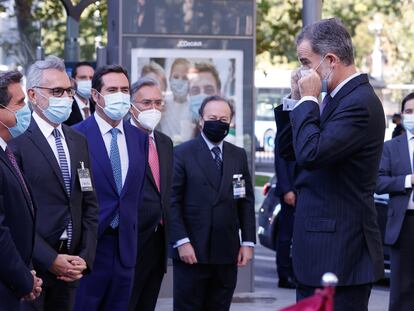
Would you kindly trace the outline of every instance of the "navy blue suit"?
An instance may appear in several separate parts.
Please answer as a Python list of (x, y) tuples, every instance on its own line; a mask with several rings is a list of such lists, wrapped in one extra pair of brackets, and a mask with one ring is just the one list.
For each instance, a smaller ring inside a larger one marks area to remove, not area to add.
[(25, 295), (31, 292), (33, 287), (33, 277), (30, 271), (35, 232), (35, 222), (30, 201), (16, 172), (2, 148), (0, 148), (0, 251), (0, 311), (11, 311), (20, 310), (20, 299)]
[[(91, 274), (82, 279), (78, 290), (75, 310), (127, 310), (137, 253), (138, 221), (138, 211), (141, 201), (146, 168), (148, 149), (148, 135), (138, 129), (127, 122), (123, 124), (129, 159), (128, 172), (121, 193), (118, 194), (109, 157), (99, 128), (94, 115), (73, 127), (84, 134), (88, 140), (92, 166), (92, 173), (94, 177), (99, 208), (98, 243), (94, 269)], [(107, 233), (109, 225), (119, 210), (120, 217), (119, 230), (111, 235)]]
[(295, 161), (287, 161), (281, 157), (278, 149), (276, 145), (275, 152), (275, 170), (277, 178), (277, 181), (275, 194), (280, 197), (281, 207), (279, 215), (279, 223), (277, 239), (276, 261), (279, 280), (293, 279), (294, 277), (292, 266), (291, 251), (291, 246), (292, 242), (295, 207), (287, 204), (284, 200), (284, 195), (289, 192), (295, 192), (294, 181), (295, 165)]
[(414, 276), (414, 251), (413, 247), (414, 239), (414, 211), (407, 212), (407, 208), (412, 190), (412, 188), (405, 188), (405, 180), (406, 176), (412, 174), (412, 167), (410, 161), (408, 142), (406, 133), (405, 133), (385, 143), (378, 175), (376, 191), (378, 194), (389, 193), (390, 199), (388, 207), (388, 214), (385, 235), (385, 243), (390, 245), (391, 255), (391, 279), (390, 302), (390, 311), (402, 311), (414, 309), (414, 290), (412, 283)]
[[(374, 282), (383, 276), (383, 257), (381, 235), (379, 230), (373, 196), (382, 148), (385, 128), (383, 106), (368, 81), (368, 75), (361, 74), (348, 81), (327, 105), (321, 116), (318, 104), (313, 101), (304, 101), (290, 113), (290, 124), (285, 121), (289, 118), (277, 116), (278, 127), (284, 134), (279, 140), (282, 155), (297, 159), (298, 170), (295, 182), (297, 191), (297, 197), (292, 250), (294, 273), (300, 284), (316, 287), (320, 285), (322, 275), (326, 272), (334, 272), (338, 277), (340, 286), (349, 286)], [(277, 115), (287, 112), (276, 111)]]

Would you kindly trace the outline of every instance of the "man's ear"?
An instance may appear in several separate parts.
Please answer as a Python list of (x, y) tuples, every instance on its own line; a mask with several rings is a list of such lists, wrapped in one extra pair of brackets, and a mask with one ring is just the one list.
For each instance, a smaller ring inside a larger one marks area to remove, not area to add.
[(28, 89), (27, 92), (28, 98), (31, 103), (36, 103), (35, 94), (35, 93), (34, 89)]
[(92, 88), (91, 92), (92, 98), (96, 104), (98, 102), (99, 94), (97, 90)]
[(203, 129), (204, 124), (204, 120), (200, 115), (198, 123), (199, 124), (199, 128), (202, 129)]

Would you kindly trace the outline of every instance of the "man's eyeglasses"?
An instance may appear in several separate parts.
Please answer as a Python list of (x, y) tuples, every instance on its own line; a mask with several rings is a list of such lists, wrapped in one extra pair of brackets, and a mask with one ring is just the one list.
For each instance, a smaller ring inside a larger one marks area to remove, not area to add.
[(162, 108), (164, 105), (164, 101), (162, 100), (143, 100), (142, 101), (138, 101), (134, 102), (137, 103), (145, 107), (145, 108), (149, 108), (153, 107), (158, 108)]
[(60, 87), (54, 88), (42, 87), (38, 86), (34, 86), (33, 88), (44, 89), (49, 90), (51, 94), (55, 97), (62, 97), (65, 92), (66, 92), (69, 97), (73, 97), (75, 94), (75, 90), (72, 88), (66, 88), (68, 89), (62, 88), (58, 88)]

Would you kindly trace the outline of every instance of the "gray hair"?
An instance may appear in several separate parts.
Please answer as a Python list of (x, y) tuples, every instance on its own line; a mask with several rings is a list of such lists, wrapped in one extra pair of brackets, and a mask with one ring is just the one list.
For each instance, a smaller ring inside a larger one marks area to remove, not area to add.
[(64, 64), (63, 60), (53, 55), (50, 55), (43, 60), (39, 60), (31, 65), (28, 71), (27, 76), (26, 89), (30, 89), (41, 84), (43, 76), (42, 75), (44, 70), (51, 69), (56, 69), (60, 71), (66, 72), (65, 64)]
[(146, 86), (151, 87), (156, 87), (160, 88), (159, 82), (149, 77), (143, 76), (145, 77), (142, 77), (132, 84), (130, 93), (132, 99), (135, 95), (141, 88)]
[(296, 40), (296, 44), (299, 45), (305, 40), (309, 41), (313, 52), (321, 56), (324, 56), (328, 53), (332, 53), (339, 57), (340, 61), (342, 62), (347, 66), (354, 64), (354, 52), (351, 37), (349, 33), (339, 19), (335, 18), (331, 18), (318, 21), (304, 27), (297, 37)]

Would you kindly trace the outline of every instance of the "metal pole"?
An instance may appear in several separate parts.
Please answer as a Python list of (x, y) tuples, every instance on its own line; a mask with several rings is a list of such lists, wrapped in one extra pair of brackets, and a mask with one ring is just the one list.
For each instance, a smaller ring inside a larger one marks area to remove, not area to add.
[(98, 68), (107, 64), (107, 48), (103, 46), (98, 46), (96, 49), (96, 68)]
[(321, 19), (322, 5), (322, 0), (303, 0), (303, 8), (302, 13), (303, 27), (304, 27), (312, 23)]
[(70, 62), (78, 62), (80, 58), (80, 48), (78, 40), (79, 34), (79, 21), (78, 21), (73, 18), (69, 16), (67, 18), (67, 28), (65, 40), (64, 55), (65, 61)]
[(36, 48), (35, 55), (35, 59), (38, 60), (43, 60), (45, 55), (44, 54), (44, 48), (41, 46), (37, 46)]

